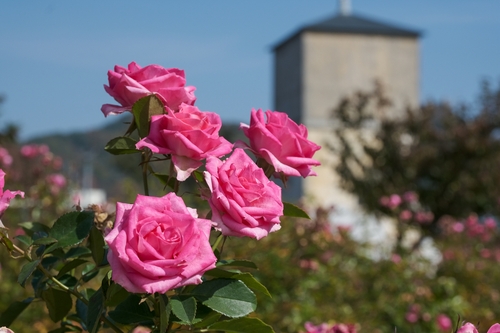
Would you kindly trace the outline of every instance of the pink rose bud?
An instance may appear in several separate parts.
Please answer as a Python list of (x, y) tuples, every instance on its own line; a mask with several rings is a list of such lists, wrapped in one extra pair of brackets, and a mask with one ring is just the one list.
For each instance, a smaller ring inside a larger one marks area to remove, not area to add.
[(456, 332), (459, 333), (478, 333), (478, 332), (474, 325), (470, 323), (466, 323)]
[(221, 231), (224, 235), (241, 237), (245, 236), (260, 239), (275, 231), (280, 230), (280, 218), (283, 214), (283, 204), (281, 200), (281, 188), (267, 178), (262, 169), (258, 167), (252, 159), (241, 149), (237, 148), (228, 159), (222, 161), (215, 157), (207, 157), (206, 170), (203, 175), (210, 189), (208, 201), (212, 210), (212, 220), (215, 224), (215, 228)]
[(240, 127), (249, 140), (251, 149), (256, 156), (262, 158), (268, 163), (273, 166), (276, 172), (281, 172), (285, 175), (290, 176), (314, 176), (317, 174), (310, 168), (321, 164), (312, 158), (315, 152), (319, 150), (321, 147), (307, 139), (308, 133), (307, 129), (303, 124), (299, 125), (289, 118), (286, 113), (274, 111), (266, 111), (266, 121), (263, 110), (251, 110), (251, 116), (250, 125), (241, 124)]
[(439, 314), (436, 319), (437, 325), (439, 329), (443, 332), (449, 332), (451, 329), (453, 325), (453, 324), (451, 320), (447, 315), (443, 314)]
[(118, 114), (131, 110), (134, 103), (141, 98), (155, 93), (165, 106), (175, 111), (177, 111), (182, 103), (193, 105), (196, 99), (194, 95), (195, 87), (191, 86), (185, 86), (186, 81), (184, 71), (174, 68), (164, 68), (158, 65), (150, 65), (143, 68), (133, 61), (126, 68), (116, 65), (113, 71), (108, 71), (108, 77), (109, 85), (104, 85), (105, 91), (121, 105), (104, 104), (101, 109), (105, 116), (112, 114)]
[(187, 207), (181, 198), (172, 192), (162, 197), (154, 197), (138, 195), (134, 204), (117, 203), (115, 224), (113, 228), (105, 238), (109, 246), (108, 258), (112, 271), (112, 279), (131, 293), (162, 293), (182, 286), (202, 283), (201, 276), (208, 270), (215, 268), (216, 259), (209, 242), (209, 236), (212, 225), (210, 220), (197, 218), (196, 210)]
[(205, 159), (209, 156), (219, 157), (230, 153), (233, 145), (224, 138), (218, 135), (222, 124), (218, 114), (210, 112), (201, 112), (198, 108), (186, 104), (182, 104), (178, 112), (169, 111), (167, 115), (153, 116), (151, 120), (150, 131), (149, 135), (141, 140), (136, 145), (136, 149), (149, 148), (153, 153), (166, 154), (171, 154), (173, 164), (177, 173), (177, 180), (183, 181), (189, 177), (191, 173), (202, 165), (201, 161)]

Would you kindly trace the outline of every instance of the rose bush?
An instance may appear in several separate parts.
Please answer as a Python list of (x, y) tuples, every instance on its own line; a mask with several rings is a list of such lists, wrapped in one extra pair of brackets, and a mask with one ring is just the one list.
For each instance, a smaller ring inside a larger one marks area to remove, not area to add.
[(186, 81), (184, 71), (176, 68), (164, 68), (158, 65), (150, 65), (143, 68), (133, 61), (126, 68), (116, 65), (113, 71), (108, 71), (108, 77), (109, 85), (104, 85), (106, 92), (114, 98), (122, 106), (108, 104), (104, 104), (101, 109), (105, 116), (112, 114), (119, 114), (130, 110), (135, 102), (139, 99), (154, 93), (159, 97), (166, 107), (176, 111), (183, 102), (192, 105), (196, 99), (194, 95), (195, 87), (191, 86), (185, 86)]
[(222, 124), (220, 118), (216, 113), (199, 111), (198, 107), (182, 104), (177, 113), (169, 110), (167, 115), (152, 116), (149, 135), (136, 144), (137, 149), (148, 148), (154, 153), (165, 154), (171, 154), (172, 162), (177, 173), (177, 179), (182, 182), (189, 177), (191, 173), (202, 165), (201, 161), (210, 156), (220, 157), (231, 152), (233, 145), (218, 134)]
[(105, 238), (109, 246), (108, 260), (113, 271), (112, 278), (129, 292), (140, 293), (162, 293), (184, 285), (201, 283), (201, 277), (205, 271), (215, 267), (216, 259), (209, 243), (209, 235), (212, 221), (198, 218), (195, 210), (186, 207), (182, 199), (174, 193), (170, 193), (160, 198), (138, 195), (134, 204), (117, 203), (116, 220), (114, 227)]
[(244, 133), (248, 138), (250, 142), (250, 147), (256, 156), (263, 158), (266, 162), (272, 165), (276, 171), (288, 176), (315, 176), (316, 174), (310, 167), (321, 164), (312, 158), (315, 152), (321, 148), (321, 147), (307, 139), (308, 133), (307, 129), (303, 124), (299, 125), (289, 118), (286, 113), (274, 111), (266, 111), (267, 122), (264, 116), (264, 111), (260, 110), (251, 110), (251, 116), (250, 125), (242, 124), (240, 126)]
[(246, 236), (258, 239), (265, 237), (269, 233), (280, 229), (280, 218), (283, 214), (283, 204), (281, 200), (281, 188), (267, 178), (262, 169), (258, 167), (242, 149), (237, 148), (229, 158), (223, 161), (215, 157), (208, 157), (206, 165), (206, 170), (204, 177), (209, 187), (211, 193), (208, 199), (212, 212), (212, 220), (223, 235), (232, 236)]

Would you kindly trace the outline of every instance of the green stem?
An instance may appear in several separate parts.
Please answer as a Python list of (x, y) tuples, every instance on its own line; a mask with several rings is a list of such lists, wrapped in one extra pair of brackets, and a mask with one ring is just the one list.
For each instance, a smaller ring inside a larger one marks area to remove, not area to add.
[(223, 237), (222, 232), (217, 238), (215, 242), (212, 247), (212, 251), (214, 251), (216, 249), (220, 242), (223, 239), (224, 235)]
[(141, 154), (142, 162), (142, 174), (144, 190), (145, 195), (148, 196), (149, 194), (149, 189), (147, 177), (148, 170), (149, 154), (147, 151), (143, 151), (142, 156)]

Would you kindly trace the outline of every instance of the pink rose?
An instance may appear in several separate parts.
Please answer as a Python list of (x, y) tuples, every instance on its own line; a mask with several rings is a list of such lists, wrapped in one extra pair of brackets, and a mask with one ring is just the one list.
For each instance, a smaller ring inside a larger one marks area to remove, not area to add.
[(488, 333), (500, 333), (500, 324), (496, 323), (497, 324), (492, 325), (487, 332)]
[(134, 103), (141, 98), (155, 93), (162, 101), (166, 107), (176, 111), (181, 103), (185, 103), (193, 105), (196, 99), (194, 95), (195, 86), (185, 86), (186, 81), (184, 71), (174, 68), (164, 68), (158, 65), (150, 65), (143, 68), (134, 62), (131, 62), (126, 68), (116, 65), (113, 71), (108, 71), (108, 77), (109, 85), (104, 85), (106, 92), (114, 98), (122, 106), (108, 104), (104, 104), (101, 109), (105, 116), (112, 114), (119, 114), (131, 110)]
[(197, 218), (196, 210), (186, 207), (182, 199), (172, 192), (162, 197), (137, 196), (134, 204), (117, 203), (116, 216), (114, 227), (105, 238), (109, 246), (108, 259), (113, 272), (112, 277), (114, 281), (121, 285), (128, 291), (134, 293), (162, 293), (185, 285), (201, 283), (201, 278), (204, 272), (215, 267), (216, 258), (213, 253), (209, 241), (209, 235), (212, 223), (208, 220)]
[[(20, 191), (16, 191), (4, 190), (5, 180), (4, 182), (5, 173), (4, 171), (0, 169), (0, 217), (1, 217), (9, 205), (11, 200), (17, 195), (22, 196), (20, 197), (24, 198), (24, 192)], [(0, 221), (0, 227), (4, 227), (3, 226)]]
[(280, 229), (280, 218), (283, 214), (283, 204), (281, 200), (281, 188), (267, 178), (264, 173), (243, 150), (238, 147), (228, 159), (222, 161), (214, 157), (207, 158), (206, 169), (204, 176), (211, 192), (208, 200), (212, 210), (212, 219), (215, 223), (217, 229), (227, 236), (246, 236), (258, 239), (265, 237), (270, 233)]
[(250, 125), (242, 124), (240, 126), (244, 133), (249, 138), (250, 146), (255, 155), (262, 158), (268, 163), (273, 166), (275, 170), (289, 176), (315, 176), (316, 174), (310, 167), (321, 164), (312, 158), (315, 152), (321, 148), (321, 147), (307, 139), (308, 134), (307, 129), (304, 125), (298, 125), (288, 117), (287, 113), (266, 111), (267, 121), (264, 118), (263, 110), (251, 110), (251, 118)]
[(447, 315), (443, 314), (439, 314), (436, 319), (437, 325), (440, 330), (444, 332), (449, 332), (452, 328), (453, 324), (451, 320)]
[(474, 325), (470, 323), (466, 323), (456, 332), (459, 333), (478, 333), (478, 332)]
[(13, 333), (15, 332), (10, 329), (4, 326), (2, 327), (0, 327), (0, 333)]
[(179, 111), (175, 113), (169, 110), (168, 114), (155, 116), (151, 117), (151, 122), (149, 135), (136, 144), (137, 150), (145, 147), (149, 148), (153, 153), (166, 154), (172, 154), (172, 161), (177, 172), (177, 179), (182, 182), (189, 177), (191, 173), (204, 163), (200, 162), (210, 156), (220, 157), (231, 152), (233, 145), (224, 138), (219, 136), (219, 131), (222, 124), (218, 114), (210, 112), (202, 112), (196, 107), (185, 104), (181, 104)]

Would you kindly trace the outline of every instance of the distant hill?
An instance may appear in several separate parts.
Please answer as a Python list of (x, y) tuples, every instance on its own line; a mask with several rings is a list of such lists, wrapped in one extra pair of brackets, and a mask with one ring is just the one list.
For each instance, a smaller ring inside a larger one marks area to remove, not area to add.
[[(124, 135), (128, 127), (126, 118), (122, 117), (101, 128), (84, 132), (78, 132), (67, 134), (59, 134), (42, 136), (32, 139), (26, 143), (47, 144), (53, 153), (64, 160), (64, 170), (74, 184), (81, 186), (84, 167), (91, 168), (93, 175), (93, 187), (106, 190), (109, 201), (123, 201), (132, 202), (136, 193), (142, 193), (142, 184), (141, 171), (139, 167), (140, 159), (139, 154), (115, 156), (110, 154), (104, 150), (106, 143), (113, 138)], [(226, 124), (219, 133), (231, 142), (244, 138), (238, 124)], [(152, 194), (160, 195), (162, 191), (161, 186), (152, 187)]]

